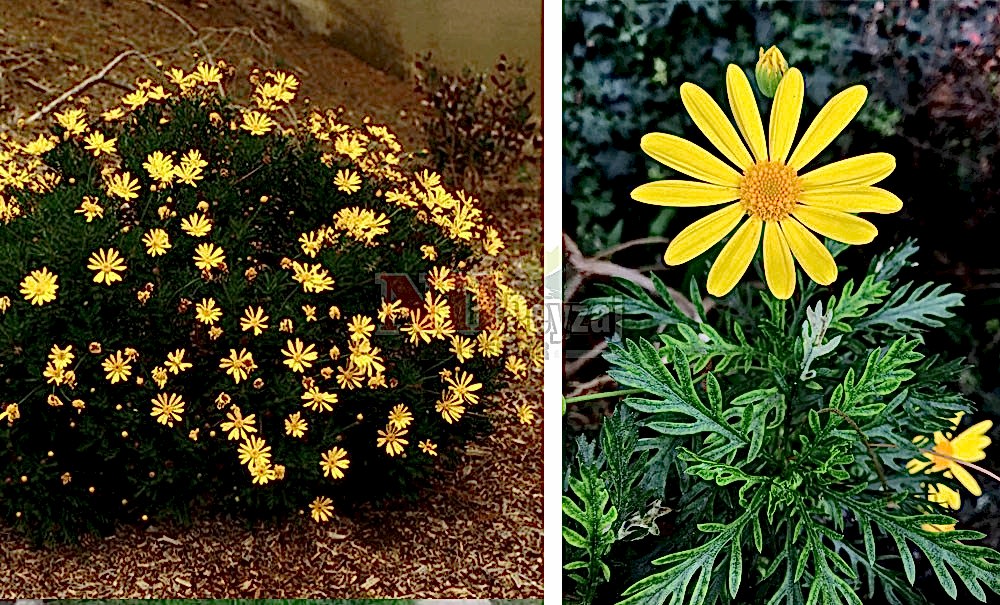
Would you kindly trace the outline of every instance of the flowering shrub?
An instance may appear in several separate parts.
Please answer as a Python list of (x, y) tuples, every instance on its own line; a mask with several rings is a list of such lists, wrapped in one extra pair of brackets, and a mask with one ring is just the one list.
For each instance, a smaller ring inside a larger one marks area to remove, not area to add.
[[(331, 518), (334, 502), (410, 493), (442, 463), (455, 462), (463, 444), (488, 432), (497, 387), (541, 366), (541, 345), (527, 300), (506, 284), (496, 256), (504, 244), (468, 194), (444, 189), (437, 174), (407, 172), (404, 152), (388, 128), (369, 122), (351, 127), (337, 111), (312, 111), (299, 124), (289, 117), (299, 83), (290, 73), (252, 73), (253, 101), (244, 108), (219, 95), (219, 86), (233, 74), (225, 65), (200, 64), (193, 73), (171, 68), (163, 84), (147, 79), (100, 116), (89, 116), (83, 102), (56, 113), (54, 131), (25, 144), (3, 139), (0, 244), (0, 373), (4, 381), (0, 420), (0, 513), (41, 537), (69, 538), (82, 529), (107, 530), (113, 521), (187, 515), (193, 505), (213, 506), (255, 516), (307, 509), (318, 522)], [(505, 411), (529, 423), (534, 415), (527, 405)]]
[[(896, 165), (892, 155), (877, 152), (818, 165), (816, 158), (850, 123), (867, 98), (865, 86), (853, 86), (832, 97), (811, 121), (802, 120), (803, 76), (795, 66), (777, 75), (766, 137), (756, 97), (743, 68), (729, 64), (725, 84), (735, 125), (706, 91), (691, 83), (681, 84), (680, 98), (697, 126), (725, 161), (696, 143), (664, 132), (645, 135), (641, 147), (653, 158), (693, 180), (660, 180), (632, 190), (635, 201), (666, 206), (720, 206), (674, 236), (664, 256), (668, 264), (688, 263), (728, 238), (709, 270), (704, 262), (693, 264), (688, 285), (693, 311), (684, 314), (658, 276), (652, 279), (655, 295), (622, 278), (602, 296), (587, 302), (591, 316), (615, 313), (625, 337), (608, 344), (609, 377), (624, 389), (602, 395), (623, 398), (594, 443), (579, 437), (563, 503), (567, 571), (581, 603), (609, 600), (625, 604), (798, 603), (927, 602), (916, 583), (918, 561), (931, 569), (944, 594), (987, 601), (987, 590), (1000, 595), (1000, 552), (974, 543), (984, 538), (946, 514), (960, 509), (964, 495), (982, 496), (981, 480), (1000, 481), (1000, 477), (978, 463), (986, 458), (991, 420), (960, 427), (974, 407), (954, 384), (965, 363), (929, 352), (923, 334), (953, 318), (963, 299), (943, 286), (906, 280), (917, 249), (911, 240), (874, 258), (859, 281), (840, 282), (837, 256), (849, 246), (870, 243), (877, 235), (876, 226), (856, 213), (893, 213), (903, 205), (895, 195), (876, 186)], [(702, 283), (715, 298), (709, 308), (700, 296)], [(742, 278), (752, 270), (764, 284), (758, 288)], [(809, 123), (795, 145), (797, 125)]]

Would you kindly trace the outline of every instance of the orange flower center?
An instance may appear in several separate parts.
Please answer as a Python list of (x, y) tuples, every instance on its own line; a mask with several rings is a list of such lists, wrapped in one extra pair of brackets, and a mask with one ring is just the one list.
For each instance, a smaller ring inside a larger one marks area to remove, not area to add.
[(795, 169), (780, 162), (765, 161), (754, 164), (747, 168), (740, 183), (740, 202), (747, 213), (764, 221), (781, 221), (788, 217), (798, 200), (801, 188), (797, 174)]
[[(932, 471), (940, 470), (948, 467), (954, 463), (952, 459), (930, 453), (929, 456), (934, 464)], [(947, 440), (944, 440), (939, 443), (935, 443), (932, 451), (955, 458), (951, 442)]]

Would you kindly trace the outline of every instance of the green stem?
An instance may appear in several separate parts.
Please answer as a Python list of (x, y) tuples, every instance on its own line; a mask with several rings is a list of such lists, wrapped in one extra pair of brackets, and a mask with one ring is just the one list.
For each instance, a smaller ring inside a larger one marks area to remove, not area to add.
[(563, 403), (566, 404), (582, 402), (603, 399), (611, 397), (615, 397), (631, 395), (646, 392), (642, 389), (624, 389), (616, 391), (594, 393), (568, 398), (563, 397)]

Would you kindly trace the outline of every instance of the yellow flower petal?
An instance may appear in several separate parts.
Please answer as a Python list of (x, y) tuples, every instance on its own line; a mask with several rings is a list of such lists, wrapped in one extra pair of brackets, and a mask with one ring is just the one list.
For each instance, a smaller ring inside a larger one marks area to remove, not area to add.
[(773, 295), (777, 298), (783, 300), (790, 298), (795, 288), (795, 271), (792, 255), (778, 222), (768, 221), (764, 225), (763, 248), (764, 266), (766, 282)]
[(838, 269), (832, 255), (819, 239), (793, 218), (789, 218), (781, 222), (781, 227), (788, 245), (794, 257), (807, 275), (814, 281), (822, 285), (829, 285), (835, 281), (838, 273)]
[(912, 459), (905, 465), (910, 474), (914, 474), (918, 473), (922, 471), (931, 465), (930, 461), (919, 459)]
[(788, 161), (788, 165), (799, 170), (811, 161), (837, 137), (856, 115), (866, 100), (868, 90), (860, 84), (846, 89), (829, 100), (820, 111), (808, 128)]
[(683, 83), (680, 88), (681, 100), (696, 125), (716, 148), (727, 158), (743, 170), (753, 163), (753, 159), (729, 120), (719, 106), (705, 90), (692, 83)]
[(644, 203), (667, 206), (684, 207), (707, 206), (720, 204), (738, 199), (740, 194), (737, 188), (692, 181), (674, 180), (663, 180), (644, 184), (634, 189), (631, 193), (632, 199)]
[(736, 122), (739, 129), (757, 161), (762, 162), (767, 160), (767, 150), (765, 136), (762, 121), (752, 87), (745, 73), (736, 65), (730, 64), (727, 69), (727, 92), (730, 105)]
[(975, 496), (982, 496), (982, 491), (979, 485), (973, 476), (963, 467), (954, 462), (949, 468), (951, 470), (955, 477), (968, 492)]
[(954, 438), (951, 442), (952, 456), (968, 462), (975, 462), (986, 458), (985, 450), (991, 443), (991, 439), (984, 434), (992, 427), (992, 420), (984, 420), (968, 428)]
[(808, 228), (822, 235), (843, 243), (854, 245), (866, 244), (872, 241), (877, 234), (877, 228), (866, 220), (859, 217), (834, 210), (809, 206), (799, 205), (792, 211), (792, 215)]
[(665, 253), (664, 260), (667, 265), (675, 265), (682, 264), (698, 256), (713, 246), (733, 230), (745, 213), (740, 203), (735, 203), (714, 212), (693, 223), (681, 231), (670, 243)]
[(871, 185), (880, 181), (889, 175), (895, 169), (895, 159), (892, 155), (885, 153), (871, 153), (835, 162), (824, 166), (800, 176), (799, 181), (803, 191), (820, 188), (839, 187), (858, 187)]
[(741, 226), (727, 243), (710, 269), (707, 281), (707, 290), (711, 295), (719, 297), (727, 295), (745, 273), (750, 264), (759, 245), (761, 232), (762, 222), (759, 218), (751, 217)]
[(865, 186), (863, 187), (834, 187), (808, 190), (801, 193), (799, 197), (799, 202), (809, 205), (852, 213), (863, 212), (872, 212), (885, 214), (899, 211), (902, 207), (902, 202), (899, 197), (888, 191), (875, 187)]
[(701, 147), (682, 138), (664, 133), (650, 133), (642, 137), (640, 147), (649, 155), (656, 160), (680, 172), (699, 180), (719, 185), (738, 187), (742, 176), (736, 170)]
[(785, 162), (793, 142), (800, 117), (804, 93), (804, 81), (801, 73), (798, 69), (793, 67), (783, 77), (775, 94), (769, 125), (769, 157), (771, 161)]

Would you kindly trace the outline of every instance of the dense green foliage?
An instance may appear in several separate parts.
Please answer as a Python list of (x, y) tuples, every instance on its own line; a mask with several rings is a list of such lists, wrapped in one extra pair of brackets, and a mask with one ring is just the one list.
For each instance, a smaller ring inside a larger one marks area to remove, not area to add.
[(1000, 552), (973, 544), (984, 535), (970, 530), (928, 531), (954, 523), (928, 496), (928, 483), (962, 489), (945, 475), (910, 474), (905, 465), (931, 447), (913, 438), (951, 431), (954, 416), (973, 408), (954, 385), (963, 363), (932, 354), (923, 343), (925, 332), (951, 317), (963, 298), (942, 288), (905, 281), (916, 247), (908, 242), (874, 259), (861, 283), (848, 280), (834, 296), (809, 283), (792, 301), (780, 301), (745, 284), (715, 306), (710, 322), (700, 307), (693, 318), (682, 313), (663, 289), (661, 301), (623, 281), (590, 304), (593, 314), (615, 313), (623, 317), (624, 340), (612, 343), (605, 355), (611, 378), (628, 390), (612, 418), (606, 418), (598, 444), (581, 439), (564, 506), (566, 526), (583, 525), (587, 532), (566, 541), (567, 569), (593, 569), (595, 559), (604, 573), (575, 574), (577, 595), (588, 604), (609, 577), (617, 590), (602, 597), (630, 604), (793, 603), (859, 603), (877, 594), (893, 603), (924, 603), (926, 597), (912, 588), (918, 564), (930, 566), (944, 591), (953, 598), (986, 600), (987, 590), (1000, 595)]

